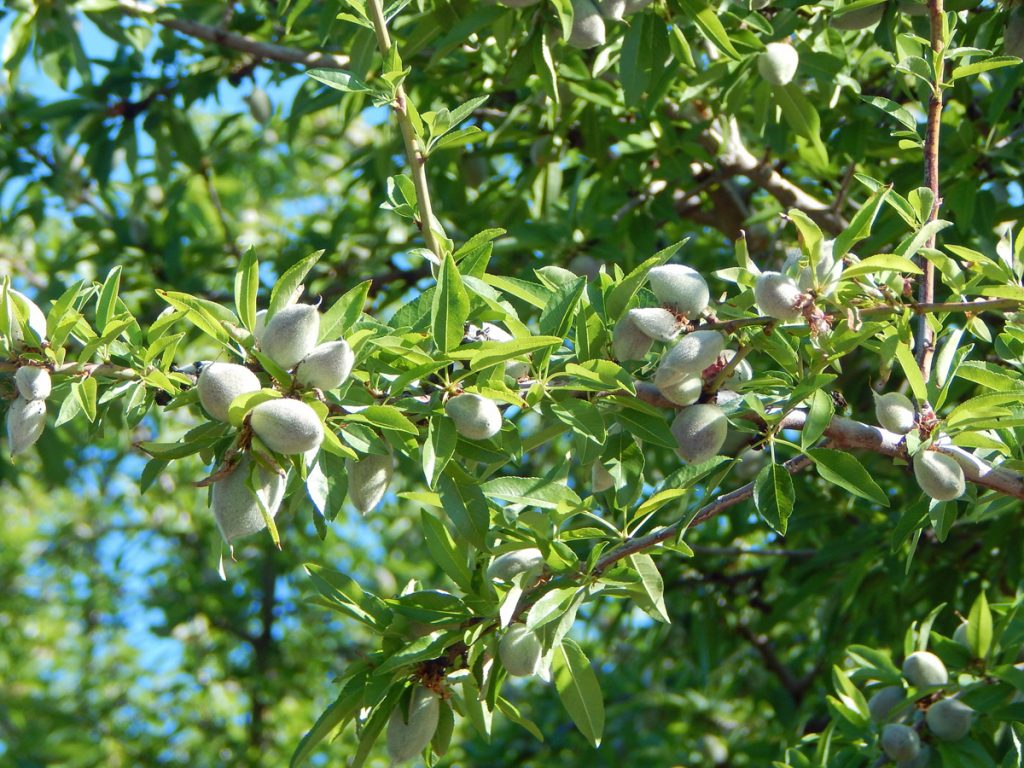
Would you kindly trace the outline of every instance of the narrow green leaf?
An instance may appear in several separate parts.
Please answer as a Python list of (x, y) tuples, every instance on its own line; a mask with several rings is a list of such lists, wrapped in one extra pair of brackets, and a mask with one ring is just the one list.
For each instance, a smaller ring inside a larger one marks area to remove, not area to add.
[(363, 672), (348, 681), (335, 701), (322, 713), (313, 726), (302, 738), (290, 760), (290, 768), (297, 768), (309, 758), (318, 745), (336, 729), (342, 726), (356, 715), (360, 709), (367, 682), (367, 674)]
[(973, 603), (968, 619), (967, 636), (968, 642), (975, 659), (985, 659), (991, 647), (993, 636), (993, 619), (985, 593), (981, 592)]
[(266, 318), (268, 322), (276, 312), (288, 305), (294, 295), (301, 287), (308, 273), (323, 255), (325, 251), (321, 249), (301, 259), (286, 270), (278, 279), (272, 289)]
[(446, 254), (440, 266), (431, 309), (431, 329), (433, 339), (439, 351), (446, 352), (456, 348), (462, 341), (470, 306), (469, 298), (458, 269), (451, 255)]
[(572, 639), (564, 638), (559, 646), (554, 649), (553, 664), (554, 679), (560, 699), (580, 732), (596, 747), (600, 746), (605, 718), (603, 697), (599, 682), (584, 652)]
[(257, 310), (257, 297), (259, 285), (259, 266), (254, 247), (250, 246), (241, 261), (235, 276), (234, 287), (234, 297), (236, 310), (243, 326), (250, 331), (254, 330)]
[(630, 556), (630, 562), (637, 571), (640, 577), (642, 586), (649, 605), (643, 606), (650, 616), (667, 624), (671, 623), (664, 600), (664, 583), (661, 575), (652, 557), (645, 553), (639, 553)]
[(771, 528), (779, 534), (785, 536), (788, 526), (788, 520), (794, 507), (795, 493), (791, 475), (779, 464), (773, 462), (763, 467), (755, 479), (754, 496), (755, 505), (760, 515)]
[(822, 435), (832, 420), (834, 413), (834, 404), (831, 396), (824, 390), (819, 389), (814, 392), (801, 435), (801, 447), (806, 448), (813, 445)]
[(896, 356), (915, 398), (920, 402), (926, 402), (928, 398), (927, 386), (919, 369), (916, 360), (907, 343), (901, 342), (897, 345)]
[(890, 184), (876, 190), (857, 212), (846, 229), (835, 238), (833, 246), (833, 256), (837, 261), (845, 256), (851, 250), (854, 245), (869, 236), (874, 222), (892, 187)]
[(467, 592), (471, 590), (471, 574), (466, 563), (467, 553), (465, 547), (459, 547), (443, 523), (426, 510), (421, 510), (421, 521), (427, 547), (434, 562), (458, 585)]
[(96, 317), (96, 330), (102, 335), (115, 312), (117, 298), (122, 270), (121, 266), (116, 266), (109, 273), (103, 285), (97, 300)]
[(824, 479), (847, 490), (855, 495), (870, 500), (883, 506), (889, 507), (889, 501), (886, 495), (859, 461), (851, 454), (834, 449), (818, 448), (805, 452), (813, 459), (818, 474)]

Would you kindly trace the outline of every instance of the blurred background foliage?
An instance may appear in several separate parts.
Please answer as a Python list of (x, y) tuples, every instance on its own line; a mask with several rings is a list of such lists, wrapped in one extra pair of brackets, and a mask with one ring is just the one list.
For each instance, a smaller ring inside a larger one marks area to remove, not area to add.
[[(586, 53), (552, 42), (555, 14), (548, 4), (518, 11), (479, 2), (419, 0), (404, 7), (392, 26), (408, 67), (408, 97), (422, 112), (489, 95), (470, 121), (483, 131), (477, 142), (434, 153), (427, 167), (435, 211), (456, 243), (487, 227), (504, 227), (490, 270), (513, 277), (550, 263), (585, 271), (605, 262), (627, 270), (668, 244), (690, 237), (682, 258), (707, 274), (734, 264), (733, 241), (745, 228), (754, 260), (777, 266), (796, 239), (778, 213), (790, 206), (718, 157), (719, 120), (734, 116), (759, 167), (773, 169), (824, 204), (823, 225), (847, 218), (868, 193), (853, 174), (872, 176), (905, 194), (920, 184), (922, 152), (889, 135), (902, 127), (867, 100), (884, 96), (920, 120), (923, 86), (892, 66), (926, 33), (921, 15), (889, 12), (878, 27), (849, 33), (830, 25), (831, 4), (784, 0), (758, 13), (731, 1), (714, 7), (740, 54), (737, 60), (714, 55), (694, 18), (695, 3), (659, 0), (628, 24), (609, 25), (608, 44)], [(263, 536), (242, 547), (223, 582), (217, 572), (220, 547), (195, 461), (177, 462), (142, 496), (138, 481), (143, 461), (131, 443), (158, 433), (166, 441), (190, 426), (183, 413), (154, 411), (132, 435), (75, 421), (45, 434), (37, 452), (12, 465), (3, 457), (0, 563), (0, 763), (13, 766), (280, 765), (334, 693), (331, 678), (367, 648), (359, 627), (312, 604), (302, 562), (320, 562), (353, 575), (380, 595), (396, 594), (412, 577), (439, 588), (447, 583), (423, 546), (416, 505), (392, 496), (383, 510), (364, 520), (350, 510), (320, 542), (304, 497), (280, 516), (284, 552)], [(387, 179), (403, 168), (399, 138), (386, 110), (303, 77), (302, 67), (202, 41), (158, 22), (135, 2), (11, 0), (0, 17), (5, 82), (0, 87), (0, 270), (44, 306), (72, 282), (123, 267), (122, 296), (137, 316), (153, 319), (163, 308), (153, 289), (166, 288), (227, 300), (240, 254), (252, 244), (265, 267), (264, 285), (311, 250), (327, 250), (307, 283), (311, 296), (336, 297), (362, 280), (373, 279), (372, 312), (386, 318), (431, 282), (415, 228), (384, 208)], [(522, 682), (514, 700), (541, 727), (544, 743), (503, 720), (488, 743), (462, 722), (444, 765), (767, 765), (804, 734), (824, 727), (828, 671), (852, 641), (898, 652), (906, 626), (946, 601), (938, 627), (948, 634), (979, 591), (1013, 597), (1022, 581), (1019, 506), (1002, 501), (972, 508), (941, 544), (930, 531), (911, 545), (894, 531), (904, 509), (923, 504), (907, 469), (881, 457), (863, 456), (870, 473), (893, 491), (890, 511), (856, 499), (810, 475), (796, 475), (797, 504), (785, 543), (768, 534), (749, 503), (692, 534), (695, 558), (661, 557), (671, 626), (654, 624), (631, 603), (604, 599), (586, 606), (574, 632), (599, 667), (609, 711), (604, 744), (593, 753), (542, 681)], [(1022, 217), (1022, 66), (957, 82), (943, 120), (944, 209), (962, 245), (994, 254), (1005, 223)], [(179, 2), (163, 14), (295, 49), (345, 54), (352, 72), (371, 79), (378, 62), (371, 31), (337, 18), (339, 3), (314, 1), (225, 3)], [(775, 110), (749, 58), (763, 43), (799, 32), (800, 88), (818, 116), (827, 162)], [(887, 374), (868, 355), (851, 360), (837, 384), (854, 414), (870, 412), (870, 385)], [(985, 1), (964, 12), (964, 38), (998, 52), (1007, 11)], [(862, 252), (884, 252), (906, 232), (900, 217), (886, 209)], [(355, 742), (350, 731), (318, 752), (314, 765), (340, 764)], [(653, 447), (647, 461), (656, 478), (676, 465), (668, 452)], [(569, 446), (557, 442), (522, 464), (554, 462)], [(420, 474), (410, 462), (397, 489)]]

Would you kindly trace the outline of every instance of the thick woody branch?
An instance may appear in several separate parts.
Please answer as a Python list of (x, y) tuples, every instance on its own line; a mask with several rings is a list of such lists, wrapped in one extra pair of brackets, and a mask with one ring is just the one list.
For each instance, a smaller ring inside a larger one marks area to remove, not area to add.
[(848, 226), (848, 222), (831, 206), (820, 200), (784, 177), (765, 158), (757, 158), (743, 143), (735, 118), (728, 120), (725, 133), (718, 148), (718, 166), (721, 172), (731, 175), (743, 175), (777, 199), (784, 207), (801, 209), (824, 230), (833, 235), (840, 233)]
[(163, 26), (194, 38), (261, 58), (287, 63), (297, 64), (312, 68), (323, 68), (340, 69), (349, 65), (349, 56), (324, 52), (310, 52), (277, 44), (260, 41), (229, 31), (187, 19), (158, 15), (161, 8), (138, 0), (120, 0), (120, 8), (131, 15), (149, 17)]

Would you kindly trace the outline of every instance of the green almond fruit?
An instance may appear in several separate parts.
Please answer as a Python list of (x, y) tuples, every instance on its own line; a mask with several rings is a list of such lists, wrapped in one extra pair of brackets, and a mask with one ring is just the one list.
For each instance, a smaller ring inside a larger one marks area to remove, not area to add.
[(567, 42), (573, 47), (586, 50), (604, 44), (606, 39), (605, 25), (600, 11), (592, 0), (572, 0), (573, 12), (572, 28)]
[(254, 481), (258, 491), (254, 493), (248, 484), (253, 465), (251, 457), (247, 453), (229, 474), (213, 483), (212, 487), (211, 504), (218, 527), (226, 542), (231, 545), (238, 539), (258, 533), (267, 527), (266, 520), (260, 507), (261, 503), (271, 518), (275, 517), (282, 501), (286, 484), (285, 478), (261, 466), (257, 468)]
[(229, 422), (229, 408), (233, 400), (240, 395), (258, 391), (263, 387), (254, 372), (239, 364), (214, 362), (203, 366), (197, 382), (197, 387), (200, 403), (209, 415), (215, 419), (224, 422)]
[(925, 688), (935, 686), (942, 686), (948, 684), (948, 672), (942, 660), (934, 654), (926, 651), (919, 651), (911, 654), (904, 661), (902, 668), (902, 675), (916, 688)]
[(364, 515), (375, 508), (383, 498), (391, 481), (394, 471), (394, 462), (392, 456), (371, 454), (359, 460), (345, 459), (348, 478), (348, 495), (354, 506)]
[(696, 464), (708, 460), (717, 455), (724, 443), (728, 432), (728, 421), (722, 408), (711, 404), (695, 404), (682, 409), (671, 424), (671, 431), (678, 444), (677, 453), (689, 463)]
[(464, 393), (449, 399), (445, 404), (445, 411), (452, 420), (457, 432), (464, 437), (474, 440), (485, 440), (491, 438), (500, 431), (502, 424), (502, 415), (496, 403), (490, 399), (474, 393)]
[(44, 400), (27, 400), (19, 395), (12, 401), (7, 414), (7, 433), (9, 450), (12, 456), (22, 453), (35, 444), (43, 432), (46, 421), (46, 406)]
[(686, 265), (678, 264), (667, 264), (652, 268), (648, 273), (648, 280), (655, 295), (662, 304), (670, 308), (676, 313), (684, 316), (691, 321), (697, 319), (709, 304), (710, 294), (708, 286), (702, 275), (696, 270)]
[(285, 398), (266, 401), (255, 406), (250, 413), (250, 424), (253, 431), (271, 450), (284, 455), (292, 455), (305, 453), (319, 447), (324, 437), (323, 425), (315, 411), (307, 404), (298, 400)]
[(508, 674), (515, 676), (530, 676), (536, 674), (542, 655), (542, 645), (538, 636), (521, 623), (508, 628), (499, 642), (499, 657)]
[(653, 344), (653, 340), (639, 328), (635, 325), (628, 312), (627, 313), (619, 319), (614, 327), (612, 335), (612, 349), (614, 357), (621, 362), (643, 360), (649, 352)]
[(52, 392), (52, 381), (48, 370), (44, 368), (35, 366), (21, 366), (16, 370), (14, 378), (18, 393), (26, 400), (46, 400)]
[(916, 423), (916, 414), (914, 406), (911, 400), (903, 394), (896, 392), (891, 392), (882, 395), (874, 394), (876, 419), (881, 427), (897, 434), (907, 434), (913, 429)]
[(785, 43), (767, 43), (765, 51), (757, 56), (757, 67), (760, 74), (765, 81), (776, 86), (784, 86), (792, 81), (796, 73), (799, 62), (799, 55), (794, 47)]
[(261, 350), (285, 370), (291, 370), (316, 347), (319, 332), (320, 318), (316, 307), (303, 304), (296, 304), (279, 309), (266, 324), (259, 335)]
[(934, 451), (924, 450), (916, 454), (913, 459), (914, 474), (919, 486), (926, 495), (938, 501), (946, 501), (958, 498), (966, 491), (966, 482), (962, 467), (956, 460), (949, 456)]
[(797, 305), (802, 297), (802, 292), (793, 279), (778, 272), (768, 271), (760, 274), (756, 280), (754, 290), (755, 301), (763, 314), (770, 317), (787, 322), (795, 321), (802, 315)]
[(913, 760), (918, 756), (921, 748), (920, 738), (912, 728), (901, 724), (887, 724), (883, 729), (881, 743), (884, 752), (892, 761), (899, 762)]
[(955, 741), (965, 738), (970, 732), (973, 720), (974, 712), (972, 708), (956, 699), (946, 698), (932, 704), (928, 709), (926, 715), (926, 722), (931, 732), (940, 739), (946, 741)]
[(544, 557), (540, 549), (529, 547), (501, 554), (495, 558), (488, 567), (487, 574), (489, 578), (509, 581), (521, 573), (534, 569), (540, 570), (544, 563)]
[(319, 344), (300, 362), (296, 370), (295, 378), (301, 385), (327, 391), (335, 389), (348, 379), (354, 364), (354, 354), (347, 342), (342, 340)]
[(408, 713), (404, 712), (401, 706), (395, 708), (389, 719), (386, 736), (387, 750), (393, 762), (404, 762), (419, 756), (430, 742), (437, 728), (440, 712), (440, 699), (434, 692), (422, 687), (417, 687), (413, 692)]

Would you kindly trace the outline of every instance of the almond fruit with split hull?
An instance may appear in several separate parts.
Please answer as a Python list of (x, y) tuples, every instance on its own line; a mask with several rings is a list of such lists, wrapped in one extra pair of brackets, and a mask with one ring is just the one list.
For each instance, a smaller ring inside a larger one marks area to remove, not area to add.
[(346, 459), (349, 497), (355, 507), (363, 514), (373, 510), (383, 498), (393, 476), (394, 462), (390, 455), (380, 455), (370, 454), (359, 460)]
[(25, 400), (46, 400), (52, 392), (52, 384), (49, 372), (44, 368), (33, 366), (22, 366), (17, 369), (14, 377), (16, 386), (19, 393)]
[(775, 86), (784, 86), (792, 81), (796, 73), (799, 62), (799, 55), (793, 46), (783, 43), (768, 43), (764, 52), (758, 55), (757, 62), (758, 71), (764, 80)]
[(961, 466), (956, 460), (949, 456), (933, 451), (924, 450), (914, 456), (913, 463), (915, 477), (919, 486), (926, 495), (938, 501), (946, 501), (955, 499), (963, 495), (966, 489), (965, 477)]
[(463, 393), (448, 400), (445, 406), (446, 413), (451, 418), (458, 433), (464, 437), (475, 440), (483, 440), (491, 438), (500, 431), (502, 423), (502, 417), (497, 405), (491, 400), (475, 393)]
[(224, 422), (229, 422), (229, 407), (233, 400), (240, 395), (260, 391), (261, 384), (255, 373), (241, 365), (230, 363), (210, 363), (202, 368), (197, 383), (197, 389), (200, 402), (209, 415), (215, 419)]
[(354, 355), (350, 346), (343, 340), (317, 345), (299, 364), (295, 375), (297, 382), (306, 387), (312, 387), (326, 391), (339, 387), (350, 376), (354, 363)]
[(276, 363), (286, 370), (291, 370), (315, 348), (319, 334), (320, 318), (316, 306), (296, 304), (279, 309), (264, 327), (260, 335), (261, 350)]
[(323, 439), (323, 426), (316, 412), (306, 403), (292, 399), (277, 399), (263, 402), (254, 407), (250, 413), (250, 424), (253, 431), (272, 451), (287, 455), (301, 454), (318, 447)]
[(388, 724), (386, 738), (387, 748), (390, 758), (395, 762), (403, 762), (417, 757), (429, 744), (437, 728), (440, 711), (439, 698), (434, 692), (422, 687), (418, 687), (413, 691), (407, 718), (401, 704), (392, 712)]
[(530, 676), (535, 674), (540, 662), (542, 654), (542, 645), (537, 635), (521, 623), (508, 628), (499, 642), (499, 657), (507, 672), (514, 676)]
[(671, 431), (679, 447), (677, 453), (688, 462), (695, 464), (703, 462), (717, 455), (724, 443), (728, 432), (728, 422), (724, 412), (717, 406), (709, 404), (696, 404), (685, 408), (677, 415), (672, 424)]
[(678, 264), (668, 264), (652, 268), (647, 275), (652, 290), (659, 301), (677, 313), (685, 316), (692, 321), (699, 317), (708, 305), (710, 298), (708, 285), (701, 274), (689, 266)]
[(251, 535), (263, 530), (268, 526), (260, 507), (261, 502), (271, 518), (275, 517), (283, 498), (286, 483), (285, 478), (263, 467), (257, 468), (254, 484), (258, 489), (258, 497), (248, 485), (252, 464), (251, 456), (245, 455), (228, 475), (214, 482), (212, 489), (212, 507), (218, 527), (226, 542), (230, 545), (237, 539)]
[(18, 395), (12, 402), (7, 414), (7, 430), (9, 449), (12, 456), (23, 452), (32, 446), (39, 438), (44, 430), (46, 419), (46, 408), (44, 400), (27, 400)]

